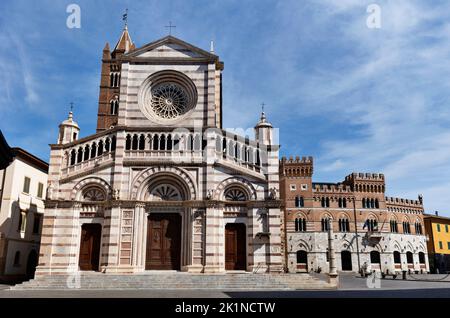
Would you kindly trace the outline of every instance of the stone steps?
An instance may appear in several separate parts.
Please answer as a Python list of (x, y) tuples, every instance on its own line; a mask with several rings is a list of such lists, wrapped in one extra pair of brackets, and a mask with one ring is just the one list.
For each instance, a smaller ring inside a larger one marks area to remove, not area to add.
[(83, 273), (78, 275), (56, 275), (40, 277), (12, 287), (11, 290), (33, 290), (52, 289), (59, 290), (75, 288), (80, 289), (94, 289), (98, 290), (121, 289), (217, 289), (240, 290), (268, 289), (277, 290), (310, 289), (329, 289), (334, 287), (324, 281), (307, 274), (253, 274), (249, 273), (241, 274), (222, 274), (218, 275), (210, 274), (197, 274), (175, 273), (166, 274), (162, 273), (128, 274), (123, 275), (94, 273)]

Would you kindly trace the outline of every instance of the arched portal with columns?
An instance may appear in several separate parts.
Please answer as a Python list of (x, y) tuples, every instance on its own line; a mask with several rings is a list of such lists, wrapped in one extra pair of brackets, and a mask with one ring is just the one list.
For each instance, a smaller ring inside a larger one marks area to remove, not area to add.
[[(187, 271), (194, 264), (201, 268), (203, 260), (203, 252), (200, 248), (194, 251), (195, 242), (202, 244), (201, 239), (196, 237), (194, 233), (203, 232), (203, 220), (204, 214), (201, 209), (195, 209), (188, 203), (197, 197), (196, 190), (190, 177), (186, 172), (178, 168), (172, 167), (168, 168), (151, 168), (144, 171), (135, 178), (131, 194), (137, 203), (133, 211), (123, 211), (123, 214), (132, 214), (133, 236), (129, 237), (131, 247), (133, 257), (129, 260), (132, 267), (137, 271), (152, 270), (178, 270)], [(129, 251), (121, 249), (120, 253), (126, 255)], [(125, 218), (122, 223), (128, 222)]]

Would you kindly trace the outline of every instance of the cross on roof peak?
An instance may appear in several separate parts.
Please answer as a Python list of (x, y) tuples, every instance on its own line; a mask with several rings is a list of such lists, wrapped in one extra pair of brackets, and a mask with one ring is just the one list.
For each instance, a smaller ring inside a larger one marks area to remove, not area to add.
[(171, 24), (173, 23), (170, 21), (169, 20), (169, 25), (168, 25), (164, 27), (169, 29), (169, 35), (171, 35), (172, 29), (172, 28), (176, 28), (176, 26)]

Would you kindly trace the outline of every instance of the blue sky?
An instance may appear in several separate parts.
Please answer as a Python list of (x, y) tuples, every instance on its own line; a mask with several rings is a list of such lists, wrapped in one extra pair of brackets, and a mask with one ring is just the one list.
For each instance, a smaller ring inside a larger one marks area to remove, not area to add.
[[(75, 102), (75, 116), (82, 129), (82, 136), (95, 132), (101, 52), (105, 42), (115, 45), (123, 26), (122, 15), (125, 8), (129, 8), (129, 30), (137, 47), (167, 35), (166, 26), (170, 20), (177, 26), (173, 35), (208, 50), (210, 41), (214, 39), (216, 52), (225, 63), (224, 80), (224, 127), (252, 127), (257, 119), (261, 102), (265, 103), (269, 118), (275, 127), (280, 127), (281, 154), (286, 155), (311, 155), (315, 157), (315, 181), (339, 182), (350, 172), (383, 172), (387, 177), (387, 195), (416, 199), (419, 193), (423, 193), (427, 212), (437, 211), (450, 217), (450, 1), (376, 1), (381, 9), (381, 29), (371, 29), (366, 26), (367, 6), (375, 1), (352, 0), (293, 1), (243, 0), (213, 1), (209, 0), (135, 1), (39, 1), (39, 6), (33, 1), (10, 0), (0, 2), (0, 118), (0, 126), (11, 146), (21, 146), (48, 161), (49, 144), (56, 141), (58, 124), (66, 118), (70, 101)], [(71, 2), (81, 6), (81, 29), (68, 29), (66, 8)]]

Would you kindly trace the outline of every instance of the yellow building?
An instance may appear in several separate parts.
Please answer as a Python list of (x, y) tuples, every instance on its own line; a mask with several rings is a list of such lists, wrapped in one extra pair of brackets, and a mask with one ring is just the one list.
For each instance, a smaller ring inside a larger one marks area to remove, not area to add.
[(427, 243), (427, 247), (429, 255), (430, 270), (433, 274), (437, 272), (442, 273), (450, 272), (450, 218), (440, 216), (436, 215), (424, 215), (425, 230), (429, 238)]

